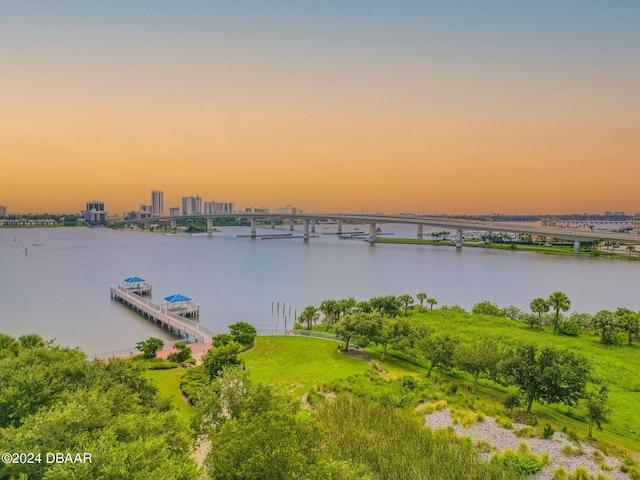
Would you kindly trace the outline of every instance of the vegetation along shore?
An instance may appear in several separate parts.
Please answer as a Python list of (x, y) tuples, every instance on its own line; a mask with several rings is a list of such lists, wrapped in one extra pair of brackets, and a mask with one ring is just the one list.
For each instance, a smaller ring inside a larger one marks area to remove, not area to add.
[(530, 313), (512, 307), (500, 308), (489, 301), (477, 303), (470, 313), (456, 306), (441, 306), (426, 294), (375, 297), (363, 302), (352, 299), (330, 300), (305, 308), (289, 336), (257, 337), (254, 327), (243, 322), (230, 325), (230, 333), (214, 336), (211, 350), (194, 354), (188, 345), (178, 343), (165, 358), (157, 358), (162, 342), (152, 338), (138, 342), (139, 356), (91, 362), (80, 350), (59, 347), (33, 334), (15, 338), (0, 334), (0, 448), (7, 452), (92, 452), (93, 463), (7, 463), (0, 465), (0, 478), (212, 478), (447, 479), (640, 478), (640, 427), (637, 366), (640, 362), (638, 313), (622, 307), (614, 311), (569, 314), (571, 301), (563, 292), (552, 292), (548, 297), (531, 299)]

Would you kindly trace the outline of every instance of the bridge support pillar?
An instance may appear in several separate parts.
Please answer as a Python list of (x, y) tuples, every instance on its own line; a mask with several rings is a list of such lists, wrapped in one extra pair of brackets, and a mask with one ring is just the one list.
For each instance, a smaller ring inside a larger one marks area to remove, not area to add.
[(311, 229), (311, 233), (316, 233), (316, 220), (310, 220)]
[(304, 238), (306, 241), (309, 237), (309, 234), (310, 220), (306, 219), (304, 221)]
[(290, 225), (289, 230), (292, 231), (294, 230), (294, 224), (295, 222), (293, 218), (292, 217), (289, 221)]
[(207, 232), (209, 236), (212, 235), (213, 227), (213, 220), (212, 218), (208, 218), (206, 219), (207, 223)]
[(148, 230), (150, 227), (150, 222), (144, 222), (144, 229)]
[(250, 220), (251, 236), (252, 238), (256, 237), (256, 220), (255, 218), (251, 218)]
[(576, 240), (574, 243), (573, 249), (574, 253), (579, 253), (580, 249), (580, 241)]
[(170, 225), (172, 230), (175, 230), (177, 227), (177, 221), (175, 220), (171, 220)]
[(486, 232), (485, 243), (487, 244), (491, 244), (492, 242), (492, 238), (493, 232), (490, 230)]
[(457, 230), (456, 233), (456, 248), (462, 248), (463, 240), (463, 231), (461, 230)]
[(275, 221), (271, 221), (271, 229), (275, 229)]
[(339, 219), (338, 221), (337, 219), (337, 232), (340, 236), (342, 233), (343, 221)]
[(422, 240), (424, 236), (424, 227), (422, 224), (418, 224), (417, 227), (417, 239), (418, 239)]
[(376, 224), (374, 223), (370, 223), (369, 228), (369, 241), (371, 242), (375, 241), (376, 237)]

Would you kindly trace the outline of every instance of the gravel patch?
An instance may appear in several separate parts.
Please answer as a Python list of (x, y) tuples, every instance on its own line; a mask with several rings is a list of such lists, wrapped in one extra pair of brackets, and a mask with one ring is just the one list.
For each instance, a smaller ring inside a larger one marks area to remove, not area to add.
[[(531, 452), (537, 455), (547, 452), (550, 457), (550, 464), (539, 472), (529, 477), (533, 480), (552, 479), (554, 469), (562, 465), (570, 474), (579, 466), (586, 467), (594, 477), (600, 473), (617, 480), (628, 480), (627, 476), (619, 470), (621, 462), (615, 457), (605, 456), (604, 464), (613, 469), (611, 471), (603, 470), (593, 459), (593, 454), (596, 449), (587, 445), (580, 446), (584, 453), (578, 456), (568, 456), (561, 453), (562, 449), (568, 446), (575, 449), (577, 445), (570, 441), (565, 433), (557, 432), (549, 439), (517, 437), (515, 431), (528, 425), (514, 423), (514, 430), (504, 429), (495, 423), (495, 418), (487, 416), (485, 422), (477, 422), (467, 428), (459, 424), (454, 424), (448, 408), (425, 415), (425, 424), (435, 429), (452, 427), (457, 435), (468, 437), (476, 444), (482, 439), (501, 452), (509, 448), (517, 451), (520, 443), (525, 442), (529, 445)], [(488, 460), (492, 454), (486, 454), (482, 457)]]

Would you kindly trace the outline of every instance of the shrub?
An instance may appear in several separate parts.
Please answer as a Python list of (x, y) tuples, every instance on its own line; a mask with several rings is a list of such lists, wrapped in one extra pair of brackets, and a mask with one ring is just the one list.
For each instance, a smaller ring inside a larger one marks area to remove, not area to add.
[(577, 447), (575, 448), (568, 445), (561, 449), (561, 453), (566, 456), (573, 456), (575, 457), (583, 455), (584, 453), (583, 449), (581, 447)]
[(569, 480), (569, 475), (565, 468), (560, 466), (561, 467), (558, 467), (554, 470), (552, 480)]
[(200, 391), (204, 388), (210, 385), (210, 380), (208, 375), (202, 366), (200, 366), (187, 370), (181, 378), (180, 385), (180, 389), (192, 405), (196, 405), (199, 399)]
[(571, 475), (570, 480), (591, 480), (594, 478), (593, 477), (587, 468), (583, 466), (578, 466)]
[(530, 426), (528, 426), (520, 429), (515, 432), (516, 436), (525, 438), (529, 438), (534, 437), (534, 428)]
[(506, 449), (503, 454), (494, 455), (491, 460), (491, 462), (500, 464), (519, 473), (530, 475), (536, 473), (544, 468), (550, 461), (548, 453), (538, 456), (529, 452), (529, 447), (525, 444), (521, 444), (518, 453), (511, 449)]
[(501, 427), (507, 429), (512, 429), (513, 427), (513, 422), (510, 418), (501, 416), (497, 416), (495, 419), (496, 424)]
[(547, 439), (548, 439), (552, 438), (555, 432), (555, 431), (551, 425), (547, 423), (544, 427), (542, 433), (542, 438)]
[(468, 427), (479, 421), (484, 421), (484, 414), (479, 414), (469, 410), (463, 410), (451, 409), (451, 415), (454, 425), (459, 423), (465, 427)]
[(562, 322), (558, 325), (558, 333), (562, 335), (571, 336), (579, 336), (582, 331), (582, 327), (577, 323), (573, 321), (570, 320)]
[(626, 472), (629, 477), (634, 480), (640, 480), (640, 467), (636, 466), (631, 466), (633, 467), (628, 468)]
[(492, 452), (493, 448), (486, 440), (482, 439), (477, 443), (476, 448), (476, 450), (480, 453), (487, 453)]
[(593, 461), (596, 463), (601, 463), (605, 461), (605, 457), (604, 457), (603, 453), (598, 450), (594, 450), (592, 456)]
[(489, 301), (485, 300), (474, 305), (472, 309), (472, 314), (482, 314), (497, 317), (504, 316), (504, 312), (500, 309), (499, 309), (497, 305)]

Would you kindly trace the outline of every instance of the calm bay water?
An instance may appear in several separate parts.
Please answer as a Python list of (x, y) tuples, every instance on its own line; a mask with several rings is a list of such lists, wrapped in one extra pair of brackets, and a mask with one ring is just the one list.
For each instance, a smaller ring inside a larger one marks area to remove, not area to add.
[[(527, 310), (531, 299), (558, 290), (566, 292), (572, 301), (572, 311), (592, 312), (624, 306), (640, 310), (639, 282), (640, 262), (552, 256), (530, 253), (468, 248), (457, 251), (453, 248), (418, 245), (370, 245), (365, 242), (340, 240), (334, 235), (321, 235), (336, 230), (318, 225), (318, 237), (305, 242), (300, 239), (262, 240), (236, 237), (250, 232), (246, 227), (226, 227), (211, 237), (78, 228), (40, 229), (0, 229), (0, 332), (15, 336), (34, 332), (63, 345), (78, 346), (90, 354), (128, 348), (151, 335), (170, 340), (167, 333), (110, 299), (108, 287), (134, 275), (144, 278), (153, 285), (153, 302), (161, 303), (163, 297), (177, 292), (188, 296), (201, 306), (200, 322), (216, 331), (226, 331), (226, 325), (244, 320), (263, 330), (284, 328), (284, 317), (272, 313), (272, 302), (285, 302), (299, 312), (307, 305), (317, 305), (324, 299), (354, 297), (359, 300), (381, 295), (425, 292), (443, 305), (459, 305), (467, 309), (486, 298), (502, 307), (511, 304)], [(415, 227), (388, 224), (383, 230), (404, 237), (415, 237)], [(258, 233), (285, 233), (281, 230), (259, 229)]]

